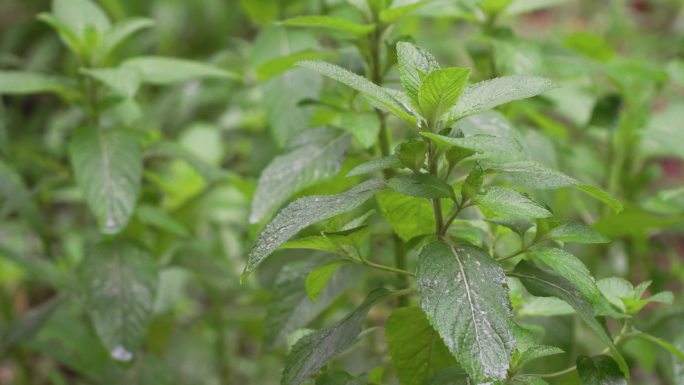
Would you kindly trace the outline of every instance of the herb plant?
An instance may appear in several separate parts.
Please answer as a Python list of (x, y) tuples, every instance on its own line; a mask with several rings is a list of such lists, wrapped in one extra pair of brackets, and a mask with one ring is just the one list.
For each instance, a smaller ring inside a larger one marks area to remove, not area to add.
[(684, 216), (679, 125), (684, 81), (680, 1), (498, 0), (252, 0), (187, 2), (175, 0), (5, 0), (0, 13), (0, 385), (118, 384), (447, 385), (535, 385), (680, 384), (684, 379), (684, 344), (680, 293), (684, 274), (681, 251)]

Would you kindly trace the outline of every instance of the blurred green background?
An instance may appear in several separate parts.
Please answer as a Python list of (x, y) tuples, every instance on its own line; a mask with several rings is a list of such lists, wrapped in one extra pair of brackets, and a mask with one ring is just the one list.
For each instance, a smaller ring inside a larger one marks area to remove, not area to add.
[[(249, 224), (250, 201), (260, 172), (294, 134), (315, 124), (316, 109), (297, 102), (320, 96), (321, 77), (299, 70), (268, 79), (258, 73), (261, 64), (301, 49), (333, 52), (351, 67), (360, 65), (354, 49), (315, 31), (276, 26), (275, 21), (303, 14), (331, 14), (354, 18), (350, 5), (343, 0), (98, 0), (113, 22), (134, 16), (150, 17), (156, 25), (120, 47), (112, 61), (139, 54), (165, 55), (210, 63), (241, 75), (239, 81), (187, 81), (167, 87), (147, 87), (136, 96), (141, 109), (118, 111), (122, 120), (132, 116), (141, 143), (168, 141), (191, 153), (190, 161), (146, 154), (144, 185), (132, 223), (124, 231), (152, 248), (162, 269), (154, 316), (145, 339), (143, 352), (131, 364), (116, 364), (97, 339), (76, 295), (67, 295), (73, 286), (72, 272), (83, 257), (89, 240), (102, 237), (83, 203), (66, 160), (66, 139), (83, 112), (50, 95), (2, 96), (0, 140), (1, 168), (11, 163), (16, 180), (3, 173), (0, 182), (0, 384), (278, 384), (285, 348), (265, 350), (264, 337), (272, 289), (285, 258), (271, 258), (253, 279), (240, 286), (238, 277), (258, 226)], [(474, 79), (518, 73), (548, 76), (562, 85), (543, 99), (507, 107), (502, 111), (522, 129), (527, 145), (545, 163), (602, 186), (625, 201), (625, 212), (594, 217), (602, 208), (561, 191), (545, 198), (566, 216), (578, 216), (615, 241), (608, 246), (591, 249), (584, 261), (598, 277), (620, 275), (633, 282), (652, 280), (651, 291), (673, 290), (677, 304), (646, 309), (637, 326), (671, 341), (683, 338), (684, 220), (684, 3), (680, 0), (618, 0), (518, 1), (520, 11), (497, 19), (497, 26), (488, 30), (464, 13), (458, 0), (436, 0), (405, 19), (391, 32), (393, 37), (410, 36), (448, 65), (475, 67)], [(48, 26), (36, 20), (36, 15), (51, 8), (48, 0), (2, 0), (0, 7), (0, 70), (22, 69), (53, 74), (77, 74), (78, 64)], [(669, 356), (646, 342), (632, 341), (623, 347), (634, 368), (634, 384), (675, 384), (673, 373), (680, 369)], [(358, 372), (384, 365), (382, 333), (363, 342), (361, 353), (342, 357), (345, 366)], [(566, 351), (577, 351), (590, 336), (577, 334), (572, 316), (543, 320), (560, 346), (577, 339)], [(330, 324), (364, 295), (356, 291), (346, 294), (314, 320), (311, 327)], [(333, 191), (350, 182), (339, 178), (310, 191)], [(564, 368), (564, 357), (541, 367)], [(370, 320), (381, 324), (387, 314), (379, 310)], [(290, 257), (306, 263), (306, 257), (292, 251)], [(360, 158), (350, 158), (344, 169), (360, 162)], [(389, 84), (398, 83), (397, 76), (388, 76)], [(199, 160), (205, 173), (191, 163)]]

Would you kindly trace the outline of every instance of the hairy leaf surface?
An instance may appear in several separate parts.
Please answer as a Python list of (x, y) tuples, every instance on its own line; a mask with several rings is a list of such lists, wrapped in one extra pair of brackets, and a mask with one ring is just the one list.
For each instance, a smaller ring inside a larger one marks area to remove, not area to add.
[(456, 245), (448, 244), (443, 241), (436, 241), (424, 247), (420, 254), (417, 275), (421, 299), (421, 306), (430, 322), (440, 335), (443, 341), (472, 379), (478, 383), (506, 379), (515, 343), (511, 330), (511, 306), (506, 287), (506, 279), (503, 271), (486, 252), (470, 245)]

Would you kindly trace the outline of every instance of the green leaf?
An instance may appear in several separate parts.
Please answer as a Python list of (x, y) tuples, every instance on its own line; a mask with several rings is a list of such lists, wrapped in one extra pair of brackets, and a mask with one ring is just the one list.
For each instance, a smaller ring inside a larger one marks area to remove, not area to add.
[(506, 8), (505, 13), (510, 16), (531, 12), (559, 5), (568, 2), (568, 0), (515, 0), (511, 5)]
[(293, 195), (302, 190), (334, 176), (338, 173), (342, 164), (350, 142), (350, 136), (336, 129), (326, 128), (319, 128), (302, 132), (294, 141), (290, 151), (274, 158), (268, 166), (263, 170), (259, 179), (252, 203), (250, 218), (250, 223), (256, 223), (268, 217)]
[(621, 212), (623, 208), (622, 204), (618, 200), (608, 193), (598, 187), (585, 184), (560, 172), (542, 165), (534, 161), (527, 160), (495, 164), (488, 164), (488, 168), (495, 171), (506, 173), (514, 183), (526, 187), (540, 189), (556, 189), (566, 187), (573, 187), (588, 194), (597, 199), (607, 204), (617, 213)]
[(190, 235), (190, 231), (182, 224), (177, 221), (159, 207), (146, 204), (140, 204), (136, 210), (136, 215), (139, 221), (143, 223), (182, 237), (187, 237)]
[(376, 289), (368, 295), (364, 301), (357, 309), (335, 325), (315, 332), (302, 337), (292, 349), (286, 360), (281, 381), (281, 385), (300, 385), (340, 353), (352, 345), (361, 331), (364, 320), (370, 308), (377, 302), (387, 297), (389, 293), (386, 289)]
[(530, 251), (530, 255), (536, 260), (542, 263), (569, 281), (583, 294), (584, 298), (592, 303), (597, 302), (601, 294), (595, 281), (591, 274), (584, 264), (576, 257), (572, 254), (562, 249), (542, 246), (535, 246)]
[(152, 317), (156, 294), (159, 283), (155, 261), (148, 251), (131, 242), (118, 240), (101, 242), (91, 249), (80, 266), (79, 275), (85, 298), (85, 307), (93, 322), (96, 332), (108, 350), (113, 359), (121, 361), (130, 361), (145, 335), (148, 323)]
[(132, 58), (125, 61), (122, 66), (137, 71), (141, 82), (158, 85), (164, 85), (196, 79), (203, 78), (228, 79), (236, 79), (237, 75), (218, 67), (191, 60), (158, 56), (142, 56)]
[(395, 153), (393, 155), (385, 157), (377, 158), (367, 162), (361, 164), (357, 166), (347, 173), (347, 177), (362, 175), (367, 174), (374, 172), (392, 168), (399, 168), (403, 167), (403, 163)]
[(311, 271), (307, 276), (305, 282), (306, 290), (312, 301), (316, 302), (320, 294), (325, 288), (336, 271), (349, 262), (345, 260), (336, 260), (320, 266)]
[(391, 178), (387, 183), (388, 187), (396, 191), (407, 195), (426, 198), (450, 198), (454, 196), (453, 188), (442, 180), (430, 174), (415, 173), (415, 174), (402, 175)]
[(479, 193), (484, 181), (484, 172), (480, 165), (476, 163), (466, 178), (462, 186), (461, 191), (462, 198), (464, 202), (475, 197)]
[(350, 111), (339, 114), (339, 123), (336, 125), (352, 134), (359, 143), (365, 148), (370, 148), (377, 142), (380, 129), (380, 120), (377, 114), (373, 112), (364, 113), (362, 112)]
[(506, 287), (506, 279), (502, 269), (481, 249), (468, 245), (451, 245), (441, 241), (436, 241), (424, 247), (421, 251), (417, 271), (417, 276), (421, 299), (421, 306), (432, 326), (436, 329), (447, 346), (474, 382), (479, 383), (505, 379), (508, 373), (509, 365), (515, 343), (511, 331), (511, 306)]
[(106, 234), (114, 234), (119, 232), (125, 227), (133, 213), (141, 183), (142, 171), (142, 153), (134, 138), (125, 131), (112, 129), (107, 130), (81, 129), (74, 133), (69, 145), (69, 152), (72, 166), (78, 183), (91, 210), (97, 219), (101, 231)]
[(380, 13), (380, 19), (383, 24), (390, 24), (394, 23), (400, 19), (413, 11), (418, 9), (428, 4), (430, 2), (426, 0), (422, 1), (418, 1), (411, 3), (403, 5), (397, 6), (382, 10)]
[(337, 56), (337, 54), (333, 52), (320, 52), (310, 49), (306, 49), (304, 50), (277, 57), (260, 64), (256, 70), (257, 77), (262, 81), (265, 81), (277, 76), (293, 68), (296, 64), (298, 62), (306, 60), (321, 60)]
[(397, 155), (403, 164), (414, 172), (418, 172), (423, 167), (425, 163), (428, 146), (426, 142), (421, 140), (409, 140), (398, 145), (396, 151)]
[(513, 384), (534, 385), (548, 385), (548, 382), (547, 382), (543, 379), (537, 376), (522, 374), (524, 375), (520, 375), (513, 378)]
[(567, 222), (551, 229), (544, 237), (561, 242), (579, 243), (588, 244), (597, 244), (610, 242), (610, 239), (583, 224), (576, 222)]
[(624, 373), (628, 373), (629, 369), (626, 363), (614, 344), (611, 338), (603, 327), (594, 316), (591, 304), (584, 299), (584, 295), (571, 282), (560, 276), (537, 268), (531, 264), (524, 261), (517, 265), (512, 276), (519, 278), (531, 294), (542, 297), (556, 297), (566, 302), (575, 309), (577, 313), (581, 318), (610, 350), (618, 361), (620, 367)]
[(344, 32), (352, 35), (361, 37), (367, 35), (376, 29), (374, 24), (361, 24), (352, 22), (338, 17), (319, 15), (307, 15), (292, 18), (279, 22), (280, 25), (302, 27), (314, 27), (334, 30)]
[(673, 357), (681, 362), (684, 362), (684, 350), (681, 350), (677, 347), (671, 343), (663, 339), (644, 332), (638, 332), (632, 336), (640, 338), (651, 342), (659, 346), (667, 351), (672, 354)]
[(315, 223), (352, 210), (365, 202), (384, 186), (384, 182), (377, 180), (369, 180), (343, 193), (335, 195), (311, 196), (298, 199), (290, 204), (278, 213), (275, 217), (258, 236), (254, 246), (250, 252), (247, 264), (241, 277), (242, 281), (267, 257), (282, 244), (294, 236), (301, 230)]
[(362, 267), (355, 265), (345, 266), (334, 272), (325, 286), (321, 288), (316, 301), (312, 302), (307, 291), (306, 283), (307, 277), (314, 268), (318, 262), (306, 260), (299, 263), (295, 262), (287, 265), (280, 271), (272, 288), (273, 296), (267, 309), (264, 327), (264, 341), (267, 349), (273, 349), (285, 343), (289, 334), (307, 325), (325, 310), (344, 293), (358, 283), (362, 276)]
[(10, 323), (3, 324), (2, 337), (0, 340), (0, 348), (5, 351), (14, 345), (32, 338), (38, 333), (54, 312), (64, 301), (62, 297), (54, 297), (36, 306), (17, 315), (15, 319)]
[(84, 68), (80, 69), (80, 72), (97, 80), (105, 85), (118, 94), (125, 97), (130, 98), (134, 97), (139, 87), (140, 80), (137, 71), (126, 67), (119, 67), (115, 68), (88, 69)]
[(376, 196), (376, 199), (383, 215), (390, 225), (393, 231), (403, 240), (408, 241), (418, 236), (430, 233), (434, 233), (434, 216), (430, 202), (428, 200), (405, 195), (391, 190), (380, 191)]
[(106, 14), (95, 2), (88, 0), (53, 0), (52, 5), (52, 11), (55, 17), (66, 25), (75, 33), (83, 39), (86, 34), (88, 29), (93, 28), (101, 34), (108, 30), (112, 26)]
[(544, 218), (551, 217), (552, 213), (542, 206), (528, 197), (512, 189), (495, 186), (490, 186), (485, 188), (482, 194), (478, 195), (475, 199), (475, 203), (479, 206), (496, 213), (531, 218)]
[(59, 78), (54, 76), (50, 76), (39, 73), (24, 71), (0, 71), (0, 94), (18, 94), (18, 95), (49, 92), (50, 93), (63, 94), (66, 90), (65, 83)]
[(542, 345), (534, 345), (521, 352), (517, 360), (518, 367), (521, 367), (526, 364), (537, 359), (564, 353), (564, 351), (558, 347)]
[(426, 75), (420, 85), (418, 93), (418, 104), (423, 117), (433, 124), (453, 107), (461, 95), (469, 77), (471, 72), (470, 68), (462, 68), (451, 67), (447, 68), (435, 70)]
[(105, 52), (109, 53), (115, 49), (126, 40), (133, 36), (136, 33), (141, 30), (152, 27), (155, 23), (154, 20), (147, 18), (132, 18), (130, 19), (123, 20), (113, 25), (111, 29), (107, 33), (104, 38)]
[(374, 106), (390, 112), (413, 125), (416, 123), (416, 119), (411, 115), (406, 106), (403, 105), (387, 90), (371, 82), (365, 78), (336, 65), (325, 62), (307, 61), (298, 62), (298, 66), (321, 73), (323, 75), (346, 85), (363, 94)]
[(534, 76), (516, 75), (496, 78), (477, 83), (465, 89), (460, 98), (449, 114), (449, 121), (453, 121), (491, 109), (497, 106), (517, 100), (533, 97), (556, 87), (554, 83), (548, 79)]
[(402, 86), (414, 107), (418, 108), (419, 104), (418, 95), (422, 79), (426, 75), (440, 68), (436, 59), (427, 51), (408, 42), (400, 42), (396, 44), (399, 74)]
[(500, 137), (482, 134), (478, 134), (465, 137), (450, 137), (427, 132), (420, 132), (421, 135), (430, 139), (438, 145), (457, 148), (462, 150), (459, 157), (466, 155), (473, 159), (477, 159), (495, 162), (511, 162), (525, 158), (524, 149), (520, 142), (513, 138)]
[(616, 362), (610, 356), (604, 355), (592, 356), (594, 357), (581, 356), (577, 358), (577, 370), (583, 385), (628, 385), (627, 380), (621, 372)]
[(575, 188), (586, 193), (591, 196), (607, 204), (616, 213), (622, 212), (624, 208), (622, 203), (617, 199), (611, 195), (607, 192), (595, 186), (583, 184), (576, 184)]
[(440, 371), (456, 365), (456, 361), (428, 321), (423, 311), (417, 307), (404, 307), (394, 310), (387, 320), (385, 326), (385, 337), (387, 342), (389, 354), (401, 385), (423, 385), (427, 383)]

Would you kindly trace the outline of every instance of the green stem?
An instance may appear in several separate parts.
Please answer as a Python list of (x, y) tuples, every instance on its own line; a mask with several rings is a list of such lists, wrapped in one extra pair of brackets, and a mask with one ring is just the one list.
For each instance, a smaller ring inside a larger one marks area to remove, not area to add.
[[(399, 289), (407, 288), (409, 284), (407, 277), (416, 275), (406, 271), (407, 263), (403, 242), (397, 235), (393, 233), (392, 238), (394, 249), (395, 269), (382, 265), (376, 265), (371, 262), (365, 261), (367, 266), (383, 270), (396, 272), (398, 281), (397, 285)], [(370, 62), (368, 63), (369, 75), (372, 82), (378, 85), (382, 85), (383, 77), (380, 55), (382, 47), (382, 35), (385, 28), (379, 20), (374, 20), (377, 26), (370, 39)], [(382, 110), (374, 109), (380, 121), (380, 127), (378, 140), (381, 156), (386, 157), (390, 155), (391, 147), (391, 137), (387, 126), (386, 115)], [(384, 179), (388, 179), (394, 176), (394, 171), (390, 169), (383, 170)], [(398, 297), (399, 306), (404, 306), (408, 305), (408, 300), (404, 297)]]
[[(613, 344), (616, 345), (622, 341), (625, 337), (629, 336), (628, 330), (630, 329), (631, 324), (630, 320), (626, 320), (617, 336), (613, 340)], [(545, 374), (534, 374), (534, 376), (545, 378), (549, 378), (558, 377), (564, 375), (573, 371), (577, 369), (576, 364), (570, 367), (563, 370), (551, 373)], [(610, 350), (609, 348), (605, 348), (598, 354), (607, 354)]]
[(379, 264), (363, 259), (355, 258), (351, 257), (350, 260), (356, 263), (372, 268), (385, 271), (394, 273), (402, 277), (410, 276), (415, 277), (415, 274), (409, 271), (389, 266)]
[[(445, 229), (440, 197), (431, 199), (435, 220), (436, 227), (435, 232), (437, 236), (443, 235), (445, 233)], [(438, 172), (438, 165), (433, 146), (432, 142), (428, 142), (428, 172), (436, 177), (439, 177)]]

